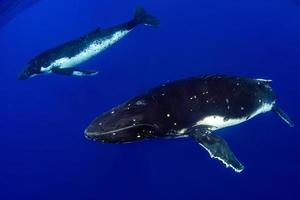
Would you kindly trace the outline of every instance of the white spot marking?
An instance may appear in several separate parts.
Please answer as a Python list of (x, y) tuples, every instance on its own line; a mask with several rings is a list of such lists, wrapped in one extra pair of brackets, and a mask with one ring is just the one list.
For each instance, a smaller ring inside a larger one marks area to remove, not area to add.
[(146, 102), (142, 100), (140, 100), (135, 103), (135, 104), (139, 106), (146, 105)]
[(192, 96), (194, 97), (190, 97), (190, 100), (197, 99), (197, 96)]

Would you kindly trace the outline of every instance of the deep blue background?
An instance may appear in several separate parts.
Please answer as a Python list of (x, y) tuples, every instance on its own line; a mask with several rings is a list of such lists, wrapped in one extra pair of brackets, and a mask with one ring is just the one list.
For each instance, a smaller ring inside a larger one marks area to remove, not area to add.
[[(300, 7), (295, 2), (286, 0), (171, 0), (167, 1), (133, 0), (87, 0), (44, 0), (26, 10), (0, 30), (0, 106), (0, 200), (21, 199), (64, 199), (81, 200), (108, 199), (273, 199), (300, 199), (299, 189), (300, 171), (299, 93), (300, 51)], [(218, 161), (210, 159), (207, 152), (190, 139), (147, 141), (124, 145), (105, 145), (86, 140), (83, 135), (84, 130), (94, 117), (133, 96), (161, 83), (171, 80), (209, 73), (223, 73), (258, 78), (274, 79), (273, 88), (277, 92), (279, 104), (296, 121), (296, 127), (291, 129), (273, 113), (262, 115), (244, 124), (218, 131), (228, 142), (240, 160), (246, 167), (243, 173), (238, 174), (226, 168)], [(17, 76), (27, 61), (40, 52), (56, 45), (84, 34), (98, 27), (108, 27), (129, 20), (136, 5), (143, 5), (147, 10), (160, 19), (161, 25), (157, 28), (141, 26), (132, 31), (128, 36), (99, 56), (84, 64), (86, 68), (100, 69), (100, 74), (94, 77), (78, 78), (53, 75), (36, 77), (26, 81), (17, 81)]]
[(5, 25), (12, 19), (24, 10), (25, 10), (39, 1), (41, 0), (0, 0), (0, 28)]

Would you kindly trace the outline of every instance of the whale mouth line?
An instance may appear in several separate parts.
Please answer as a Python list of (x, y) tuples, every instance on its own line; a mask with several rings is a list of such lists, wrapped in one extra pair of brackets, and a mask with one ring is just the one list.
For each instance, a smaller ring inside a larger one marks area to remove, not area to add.
[(127, 130), (131, 128), (134, 128), (144, 126), (153, 127), (151, 128), (157, 129), (159, 128), (156, 124), (154, 125), (146, 123), (141, 123), (143, 124), (138, 124), (125, 127), (109, 131), (105, 132), (100, 132), (102, 133), (96, 132), (88, 132), (88, 129), (85, 131), (86, 135), (90, 136), (94, 136), (98, 137), (96, 136), (107, 135), (112, 134)]

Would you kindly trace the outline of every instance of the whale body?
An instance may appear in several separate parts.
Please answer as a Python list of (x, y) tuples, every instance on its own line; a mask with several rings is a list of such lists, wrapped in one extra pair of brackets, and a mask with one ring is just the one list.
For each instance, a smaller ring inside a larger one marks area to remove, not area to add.
[(70, 41), (51, 49), (46, 51), (31, 59), (19, 76), (18, 79), (23, 80), (33, 77), (37, 75), (55, 73), (55, 74), (79, 76), (92, 76), (97, 74), (97, 71), (80, 69), (75, 67), (77, 66), (102, 52), (106, 49), (111, 46), (117, 42), (125, 36), (133, 29), (137, 26), (141, 24), (155, 26), (159, 24), (156, 18), (146, 13), (145, 9), (138, 7), (136, 11), (133, 19), (123, 24), (113, 27), (106, 29), (102, 29), (98, 28), (95, 30), (77, 39)]
[(234, 76), (218, 75), (209, 75), (190, 78), (164, 84), (132, 99), (120, 105), (94, 119), (85, 131), (86, 137), (95, 141), (107, 143), (124, 143), (136, 141), (144, 139), (167, 138), (191, 137), (209, 152), (211, 157), (222, 161), (227, 167), (231, 167), (235, 172), (240, 172), (245, 168), (230, 149), (226, 141), (215, 133), (220, 129), (240, 124), (262, 113), (273, 111), (292, 127), (294, 126), (293, 122), (279, 107), (274, 93), (270, 85), (272, 81), (263, 79), (252, 79)]

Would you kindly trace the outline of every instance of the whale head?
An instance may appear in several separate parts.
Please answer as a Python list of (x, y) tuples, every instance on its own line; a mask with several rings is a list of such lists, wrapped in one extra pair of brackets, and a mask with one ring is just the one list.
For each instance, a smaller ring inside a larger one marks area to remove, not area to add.
[(150, 100), (145, 97), (138, 97), (112, 109), (96, 118), (88, 127), (85, 131), (86, 138), (106, 143), (124, 143), (142, 139), (151, 138), (155, 137), (154, 135), (159, 131), (159, 125), (155, 121), (155, 115), (158, 111), (156, 106), (154, 102)]
[(32, 61), (30, 61), (25, 67), (23, 71), (19, 74), (18, 79), (21, 80), (25, 80), (35, 76), (41, 73), (40, 71), (40, 67), (38, 66), (36, 62)]

